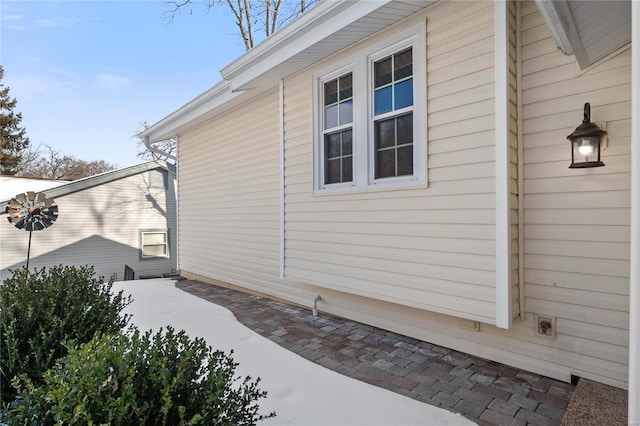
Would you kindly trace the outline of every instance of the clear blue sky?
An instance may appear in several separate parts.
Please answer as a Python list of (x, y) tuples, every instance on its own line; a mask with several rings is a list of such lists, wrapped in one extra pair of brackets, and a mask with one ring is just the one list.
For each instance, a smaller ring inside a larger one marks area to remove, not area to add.
[(219, 70), (245, 52), (232, 18), (223, 4), (206, 13), (201, 6), (194, 6), (191, 13), (185, 9), (171, 21), (162, 14), (171, 9), (160, 0), (122, 1), (4, 1), (0, 3), (1, 28), (0, 37), (0, 61), (5, 71), (4, 84), (10, 88), (10, 96), (17, 99), (16, 112), (22, 112), (24, 126), (33, 146), (48, 144), (58, 151), (86, 160), (104, 160), (122, 167), (138, 163), (135, 134), (143, 121), (153, 124), (212, 86), (220, 80)]

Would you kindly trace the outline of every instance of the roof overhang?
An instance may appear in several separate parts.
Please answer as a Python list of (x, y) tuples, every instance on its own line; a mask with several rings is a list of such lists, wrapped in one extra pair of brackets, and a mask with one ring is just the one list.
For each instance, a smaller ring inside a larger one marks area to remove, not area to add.
[[(52, 188), (39, 191), (44, 193), (48, 196), (53, 198), (67, 195), (93, 187), (125, 178), (151, 170), (159, 169), (164, 170), (174, 175), (176, 174), (176, 169), (175, 165), (170, 164), (162, 160), (155, 160), (111, 171), (110, 171), (80, 179), (75, 180)], [(0, 214), (3, 213), (10, 199), (5, 200), (0, 200)]]
[(631, 40), (631, 0), (606, 1), (572, 0), (535, 0), (538, 8), (551, 32), (558, 47), (567, 55), (574, 55), (577, 62), (581, 69), (587, 68), (620, 49), (630, 44)]
[(142, 132), (140, 136), (151, 142), (172, 138), (186, 129), (231, 109), (251, 98), (277, 86), (278, 82), (351, 45), (358, 42), (432, 4), (438, 0), (369, 0), (365, 1), (338, 0), (321, 2), (311, 9), (221, 70), (223, 80), (179, 109)]

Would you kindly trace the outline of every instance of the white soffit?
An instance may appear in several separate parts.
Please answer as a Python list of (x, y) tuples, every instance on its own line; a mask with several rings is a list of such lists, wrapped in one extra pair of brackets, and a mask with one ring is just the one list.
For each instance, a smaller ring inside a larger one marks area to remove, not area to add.
[(592, 65), (631, 42), (631, 4), (630, 0), (606, 1), (580, 0), (536, 0), (537, 5), (549, 28), (559, 48), (567, 55), (574, 54), (581, 69)]
[(404, 1), (368, 0), (366, 1), (325, 1), (301, 16), (295, 21), (280, 30), (221, 71), (222, 78), (231, 82), (233, 90), (245, 90), (262, 85), (272, 86), (276, 82), (293, 74), (417, 12), (434, 3), (434, 0), (414, 0)]

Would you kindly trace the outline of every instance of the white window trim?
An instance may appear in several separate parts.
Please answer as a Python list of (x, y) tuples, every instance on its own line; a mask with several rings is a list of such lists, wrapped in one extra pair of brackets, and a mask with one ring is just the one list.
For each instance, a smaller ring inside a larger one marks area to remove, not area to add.
[[(170, 250), (169, 229), (142, 229), (139, 231), (140, 235), (140, 260), (157, 259), (166, 259), (170, 258)], [(164, 233), (166, 236), (165, 241), (166, 251), (166, 255), (144, 255), (144, 234), (157, 234), (159, 233)]]
[[(426, 21), (396, 34), (370, 48), (362, 50), (354, 62), (352, 54), (349, 59), (336, 64), (313, 75), (314, 157), (314, 176), (313, 191), (315, 195), (414, 187), (425, 187), (427, 183), (427, 115), (426, 90)], [(373, 61), (411, 47), (413, 56), (414, 114), (414, 138), (413, 175), (379, 179), (375, 179), (373, 128), (373, 92), (372, 73)], [(323, 83), (349, 72), (353, 73), (353, 165), (353, 182), (324, 185), (323, 107), (322, 109)]]
[[(324, 136), (325, 132), (324, 125), (324, 114), (325, 108), (321, 101), (324, 96), (324, 84), (327, 82), (352, 72), (352, 79), (355, 74), (353, 64), (348, 66), (343, 67), (323, 76), (315, 81), (319, 82), (314, 86), (317, 92), (314, 96), (317, 111), (314, 115), (318, 121), (317, 149), (318, 155), (316, 156), (318, 163), (316, 167), (317, 173), (317, 181), (320, 186), (324, 187), (328, 186), (338, 188), (348, 188), (354, 186), (356, 178), (355, 172), (356, 162), (353, 163), (353, 178), (352, 182), (343, 182), (326, 185), (324, 184), (325, 178), (325, 166), (324, 162), (325, 156), (325, 149)], [(352, 97), (353, 103), (353, 120), (351, 124), (352, 134), (352, 158), (356, 159), (355, 144), (355, 125), (356, 103), (355, 97)]]

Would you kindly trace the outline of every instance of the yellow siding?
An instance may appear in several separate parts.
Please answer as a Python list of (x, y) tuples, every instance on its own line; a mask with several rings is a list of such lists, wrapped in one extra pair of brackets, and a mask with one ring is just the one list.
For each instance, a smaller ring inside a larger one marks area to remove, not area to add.
[(179, 153), (180, 169), (179, 189), (180, 197), (180, 243), (181, 269), (239, 285), (254, 286), (277, 277), (279, 260), (279, 181), (278, 102), (277, 89), (253, 100), (249, 105), (239, 108), (180, 135)]
[[(533, 2), (522, 2), (522, 50), (512, 40), (510, 69), (511, 205), (515, 208), (524, 194), (523, 246), (518, 247), (518, 211), (511, 209), (513, 314), (521, 316), (509, 330), (495, 328), (495, 212), (493, 10), (491, 2), (442, 1), (415, 16), (284, 81), (284, 109), (285, 279), (279, 280), (279, 105), (278, 89), (180, 135), (181, 267), (184, 276), (240, 287), (309, 306), (317, 295), (323, 295), (318, 309), (566, 381), (573, 374), (622, 387), (626, 387), (629, 254), (629, 52), (624, 52), (580, 75), (574, 60), (559, 52)], [(422, 20), (427, 20), (428, 187), (313, 195), (313, 75), (404, 28)], [(569, 170), (570, 147), (565, 138), (581, 121), (582, 103), (591, 101), (594, 120), (607, 122), (611, 145), (604, 154), (605, 168), (581, 171)], [(555, 339), (535, 335), (534, 314), (557, 317)], [(481, 321), (480, 333), (459, 328), (458, 317)], [(518, 256), (524, 259), (524, 283), (518, 282)], [(519, 18), (510, 4), (512, 36)], [(518, 132), (524, 133), (524, 152), (518, 152)]]
[(519, 218), (518, 214), (520, 189), (518, 184), (518, 101), (517, 72), (518, 68), (517, 25), (518, 20), (516, 6), (516, 2), (509, 2), (509, 78), (510, 82), (509, 91), (509, 110), (510, 156), (511, 168), (510, 181), (511, 201), (510, 199), (511, 216), (516, 219), (511, 221), (511, 283), (512, 317), (514, 319), (520, 317), (520, 296), (519, 255), (520, 251), (518, 229)]
[[(522, 61), (524, 154), (525, 313), (557, 317), (555, 347), (571, 349), (574, 354), (592, 359), (593, 369), (590, 373), (566, 361), (571, 371), (580, 376), (594, 374), (624, 381), (627, 365), (629, 242), (629, 188), (630, 52), (626, 51), (580, 75), (574, 59), (560, 54), (534, 4), (526, 3), (523, 7)], [(603, 154), (604, 167), (596, 169), (568, 169), (571, 157), (570, 146), (566, 137), (582, 121), (582, 109), (585, 102), (591, 102), (593, 122), (606, 122), (611, 145)], [(550, 359), (555, 353), (540, 354), (543, 359)]]
[[(493, 8), (491, 3), (470, 6), (452, 1), (412, 19), (416, 23), (427, 18), (428, 175), (429, 187), (331, 195), (313, 195), (312, 119), (313, 115), (312, 90), (313, 73), (384, 39), (383, 33), (285, 82), (285, 144), (286, 244), (285, 275), (290, 278), (341, 291), (489, 323), (495, 322), (495, 174), (493, 130)], [(462, 79), (468, 87), (458, 90)], [(473, 29), (468, 26), (466, 19), (472, 19)], [(468, 82), (470, 75), (480, 81)]]

